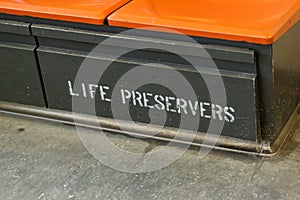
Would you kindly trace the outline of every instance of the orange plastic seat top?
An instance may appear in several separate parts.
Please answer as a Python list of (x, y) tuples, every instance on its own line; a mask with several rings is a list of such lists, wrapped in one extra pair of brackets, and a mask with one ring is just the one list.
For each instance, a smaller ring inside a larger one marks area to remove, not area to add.
[(109, 16), (108, 21), (110, 25), (134, 28), (140, 28), (149, 29), (149, 27), (155, 27), (168, 28), (185, 34), (213, 38), (237, 41), (243, 41), (262, 44), (271, 44), (279, 38), (300, 19), (300, 0), (253, 0), (249, 1), (235, 0), (134, 0)]
[(111, 13), (125, 4), (130, 0), (0, 0), (0, 12), (3, 13), (16, 15), (27, 16), (42, 18), (57, 20), (86, 23), (93, 24), (103, 24), (104, 19)]

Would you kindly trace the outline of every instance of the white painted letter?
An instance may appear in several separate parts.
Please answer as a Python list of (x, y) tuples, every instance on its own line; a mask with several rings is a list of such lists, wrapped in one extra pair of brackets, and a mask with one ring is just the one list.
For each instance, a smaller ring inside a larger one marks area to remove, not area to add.
[(233, 113), (235, 112), (234, 108), (230, 107), (225, 107), (224, 109), (225, 115), (224, 117), (225, 121), (233, 123), (235, 121), (235, 117)]
[(126, 104), (126, 99), (130, 99), (131, 97), (131, 93), (127, 90), (121, 89), (121, 93), (122, 101), (123, 104)]
[(155, 107), (159, 110), (165, 110), (165, 105), (161, 102), (164, 101), (164, 97), (160, 95), (156, 95), (155, 94), (154, 99), (157, 104), (155, 104)]
[(210, 106), (210, 103), (204, 102), (205, 103), (201, 102), (200, 103), (200, 109), (201, 117), (203, 117), (209, 119), (212, 117), (210, 116), (205, 114), (206, 110), (204, 107), (205, 106)]
[(96, 90), (99, 86), (94, 84), (89, 84), (89, 90), (90, 96), (93, 100), (95, 98), (95, 94)]
[(110, 102), (112, 100), (110, 99), (105, 97), (107, 93), (106, 94), (105, 89), (107, 92), (110, 88), (107, 86), (100, 86), (99, 88), (100, 92), (101, 100), (104, 101)]
[(68, 81), (69, 91), (70, 95), (73, 96), (79, 96), (79, 94), (78, 93), (74, 93), (73, 90), (71, 81)]
[(194, 116), (197, 114), (198, 106), (198, 101), (195, 101), (194, 105), (193, 105), (191, 100), (187, 101), (189, 102), (190, 109), (192, 113), (193, 117)]

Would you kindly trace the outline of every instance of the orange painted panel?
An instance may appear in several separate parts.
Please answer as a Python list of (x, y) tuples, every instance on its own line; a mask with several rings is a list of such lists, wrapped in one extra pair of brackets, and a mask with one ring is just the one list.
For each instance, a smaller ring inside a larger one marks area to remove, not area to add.
[(108, 17), (110, 25), (135, 28), (151, 29), (148, 27), (155, 27), (168, 28), (185, 34), (213, 38), (239, 41), (243, 41), (262, 44), (269, 44), (275, 41), (300, 19), (300, 0), (253, 0), (249, 1), (235, 0), (157, 0), (134, 0)]
[(0, 0), (0, 12), (2, 13), (43, 18), (57, 20), (86, 23), (93, 24), (103, 24), (104, 19), (111, 13), (125, 4), (130, 0)]

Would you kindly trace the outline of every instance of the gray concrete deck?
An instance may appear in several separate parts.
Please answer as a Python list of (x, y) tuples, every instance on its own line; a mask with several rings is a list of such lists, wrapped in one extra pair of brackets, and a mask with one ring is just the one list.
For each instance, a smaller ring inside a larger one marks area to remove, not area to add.
[[(74, 127), (61, 124), (30, 119), (0, 114), (0, 199), (126, 199), (210, 199), (273, 199), (300, 199), (300, 126), (289, 139), (280, 155), (267, 159), (263, 159), (251, 156), (215, 151), (204, 159), (199, 159), (197, 149), (189, 149), (180, 159), (168, 167), (158, 171), (141, 174), (134, 174), (119, 172), (107, 167), (92, 157), (82, 144)], [(111, 135), (110, 138), (116, 143), (129, 149), (144, 149), (149, 146), (149, 142), (119, 135)]]

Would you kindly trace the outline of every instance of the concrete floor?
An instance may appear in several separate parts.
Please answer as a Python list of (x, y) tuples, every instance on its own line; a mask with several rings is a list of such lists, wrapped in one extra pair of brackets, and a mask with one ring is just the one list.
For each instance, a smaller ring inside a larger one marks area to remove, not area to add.
[[(286, 199), (300, 199), (300, 126), (290, 138), (284, 147), (284, 151), (278, 156), (268, 159), (263, 159), (255, 157), (215, 151), (204, 159), (199, 159), (196, 149), (190, 149), (177, 161), (168, 167), (155, 172), (140, 174), (134, 174), (119, 172), (105, 166), (91, 156), (82, 144), (76, 132), (74, 127), (60, 124), (0, 114), (0, 199), (109, 199), (192, 199)], [(127, 149), (145, 148), (149, 147), (149, 142), (113, 134), (110, 138), (116, 143), (125, 145)]]

